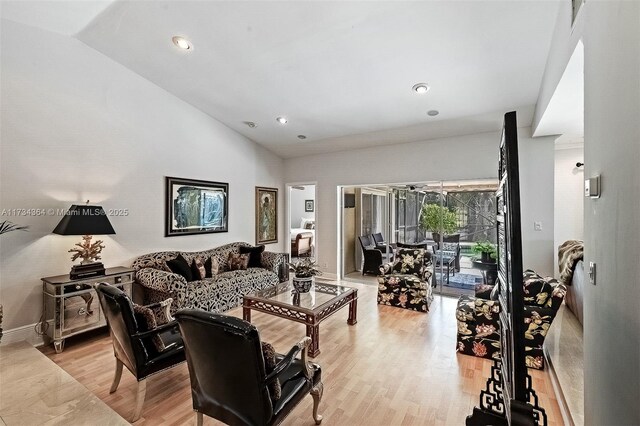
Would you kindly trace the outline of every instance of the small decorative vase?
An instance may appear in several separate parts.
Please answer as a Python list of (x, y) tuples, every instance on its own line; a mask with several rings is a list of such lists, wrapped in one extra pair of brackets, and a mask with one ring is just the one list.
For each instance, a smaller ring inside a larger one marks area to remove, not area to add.
[(491, 257), (489, 252), (482, 252), (481, 255), (481, 261), (484, 263), (494, 263), (492, 258)]
[(298, 277), (294, 276), (292, 280), (293, 287), (296, 292), (300, 293), (304, 293), (309, 292), (313, 282), (313, 277)]

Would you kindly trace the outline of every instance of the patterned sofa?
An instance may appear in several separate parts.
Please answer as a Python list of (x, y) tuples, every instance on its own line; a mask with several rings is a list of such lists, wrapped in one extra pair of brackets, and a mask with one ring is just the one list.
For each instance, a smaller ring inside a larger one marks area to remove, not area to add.
[(431, 280), (433, 271), (430, 253), (424, 249), (415, 249), (399, 248), (396, 253), (395, 262), (383, 264), (380, 268), (380, 274), (378, 278), (378, 303), (422, 312), (427, 312), (433, 298)]
[[(546, 335), (567, 291), (566, 286), (549, 277), (543, 278), (530, 269), (523, 273), (525, 323), (528, 329), (524, 333), (527, 368), (544, 369), (543, 345)], [(500, 306), (498, 300), (489, 300), (481, 298), (462, 295), (458, 301), (456, 312), (457, 326), (457, 352), (469, 355), (492, 359), (500, 358), (500, 339), (499, 320)]]
[[(241, 304), (243, 295), (278, 284), (286, 261), (286, 254), (269, 252), (262, 252), (262, 264), (265, 268), (249, 268), (245, 270), (230, 271), (228, 263), (229, 252), (239, 253), (239, 246), (251, 247), (248, 243), (236, 242), (205, 251), (193, 252), (169, 251), (152, 253), (141, 256), (134, 260), (132, 267), (136, 270), (136, 282), (144, 289), (144, 304), (159, 302), (171, 297), (173, 301), (171, 313), (183, 308), (197, 308), (212, 312), (224, 312)], [(205, 259), (216, 255), (219, 265), (219, 273), (211, 278), (187, 282), (184, 277), (171, 271), (166, 264), (167, 260), (175, 259), (180, 253), (190, 264), (196, 256)]]

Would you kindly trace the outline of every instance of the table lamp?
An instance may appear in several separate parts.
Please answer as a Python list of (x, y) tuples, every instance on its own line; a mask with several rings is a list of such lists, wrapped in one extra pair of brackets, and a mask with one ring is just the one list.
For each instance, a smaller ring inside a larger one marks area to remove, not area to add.
[(105, 269), (102, 262), (96, 262), (101, 259), (100, 254), (104, 246), (102, 239), (91, 243), (92, 235), (105, 235), (116, 234), (104, 210), (101, 206), (95, 206), (89, 205), (87, 200), (87, 205), (72, 205), (53, 231), (53, 233), (61, 235), (82, 235), (82, 241), (76, 244), (77, 248), (73, 248), (68, 251), (73, 254), (71, 261), (82, 258), (80, 265), (73, 265), (70, 274), (70, 279), (75, 279), (91, 277), (105, 274)]

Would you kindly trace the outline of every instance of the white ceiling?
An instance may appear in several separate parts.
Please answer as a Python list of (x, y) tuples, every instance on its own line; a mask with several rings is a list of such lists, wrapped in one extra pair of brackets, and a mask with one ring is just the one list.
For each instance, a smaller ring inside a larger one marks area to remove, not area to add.
[[(88, 20), (75, 3), (87, 4), (92, 2), (52, 2), (65, 10), (68, 4), (79, 17), (75, 24), (66, 23), (73, 34), (81, 22), (87, 25), (75, 37), (253, 140), (284, 157), (498, 130), (505, 111), (516, 109), (522, 111), (519, 125), (529, 125), (540, 87), (559, 4), (557, 0), (435, 1), (414, 2), (394, 1), (365, 2), (329, 1), (173, 1), (116, 1), (104, 10), (104, 2), (94, 2), (95, 16)], [(195, 45), (192, 52), (179, 51), (170, 41), (173, 35), (184, 35)], [(410, 88), (417, 82), (428, 82), (432, 89), (425, 95), (416, 95)], [(49, 30), (65, 26), (58, 9)], [(283, 114), (290, 122), (284, 127), (274, 119)], [(426, 116), (431, 108), (441, 111), (436, 118)], [(251, 130), (242, 121), (255, 121), (258, 126)], [(297, 134), (306, 134), (307, 140), (298, 140)]]

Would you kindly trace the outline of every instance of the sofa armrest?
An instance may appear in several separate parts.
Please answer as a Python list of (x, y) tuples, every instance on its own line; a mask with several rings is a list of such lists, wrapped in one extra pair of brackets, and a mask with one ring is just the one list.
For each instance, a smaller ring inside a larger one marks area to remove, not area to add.
[(262, 253), (262, 257), (261, 259), (263, 268), (271, 271), (278, 275), (280, 282), (285, 282), (288, 278), (288, 269), (286, 265), (289, 256), (285, 253), (281, 253), (269, 252), (266, 251)]
[(164, 271), (152, 268), (144, 268), (136, 271), (136, 281), (144, 287), (165, 293), (177, 293), (184, 292), (187, 286), (187, 282), (185, 278), (178, 274)]
[(479, 298), (475, 298), (474, 305), (474, 316), (477, 321), (486, 322), (493, 322), (497, 323), (499, 319), (500, 307), (499, 301), (488, 300)]
[(382, 264), (379, 269), (380, 271), (380, 275), (386, 275), (392, 272), (394, 263), (392, 262), (388, 262), (383, 264)]

